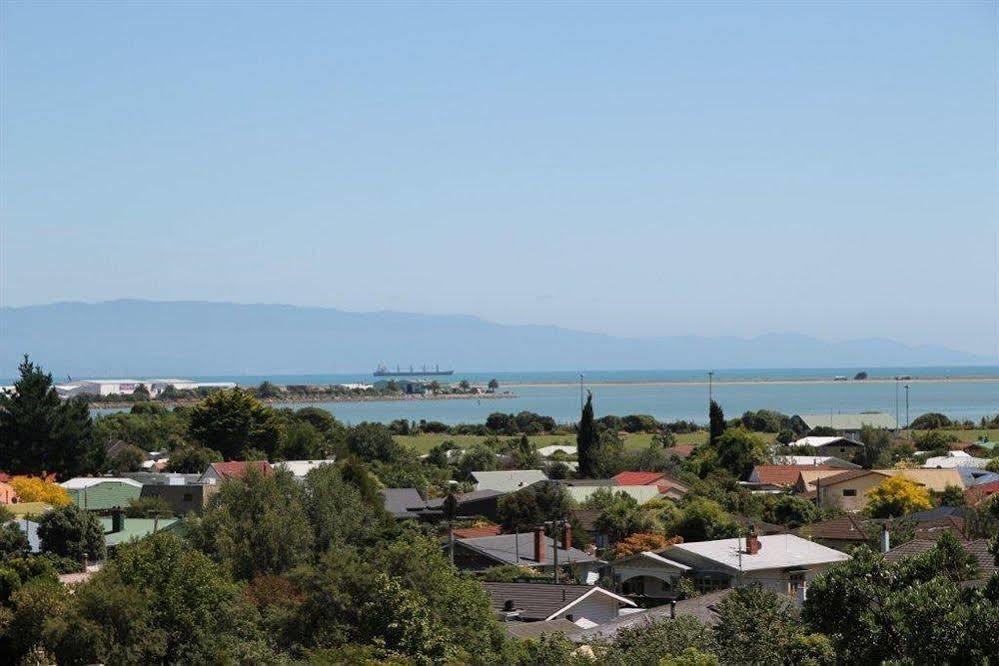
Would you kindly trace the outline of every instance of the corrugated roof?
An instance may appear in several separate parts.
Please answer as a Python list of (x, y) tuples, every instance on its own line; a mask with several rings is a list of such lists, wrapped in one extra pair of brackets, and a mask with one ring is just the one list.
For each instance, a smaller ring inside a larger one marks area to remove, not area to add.
[[(455, 540), (457, 543), (482, 554), (500, 563), (534, 567), (554, 565), (554, 541), (548, 536), (543, 537), (545, 550), (544, 559), (541, 563), (534, 559), (534, 532), (526, 532), (517, 534), (505, 534), (494, 536)], [(558, 547), (558, 559), (560, 564), (596, 562), (598, 559), (576, 548), (565, 549)]]
[(384, 500), (384, 506), (385, 510), (396, 518), (417, 517), (416, 511), (426, 508), (426, 504), (418, 492), (415, 488), (384, 488), (380, 491)]
[(549, 478), (540, 469), (529, 470), (483, 471), (474, 471), (470, 473), (476, 483), (478, 490), (494, 490), (506, 492), (513, 492)]
[(843, 516), (803, 526), (797, 530), (797, 534), (803, 538), (863, 542), (867, 540), (867, 535), (864, 529), (864, 521), (852, 514)]
[(113, 528), (113, 517), (99, 517), (105, 533), (105, 541), (108, 546), (115, 546), (133, 539), (139, 539), (159, 531), (166, 529), (179, 522), (177, 518), (161, 518), (157, 519), (149, 518), (124, 518), (124, 530), (117, 532), (110, 532)]
[[(965, 541), (960, 544), (977, 559), (979, 567), (979, 578), (989, 578), (997, 569), (994, 558), (989, 550), (990, 544), (989, 539), (980, 539), (972, 541)], [(927, 552), (936, 546), (936, 541), (924, 539), (914, 539), (889, 550), (885, 555), (885, 559), (892, 562), (896, 562), (905, 557), (917, 555)]]
[(119, 483), (142, 489), (142, 484), (130, 478), (116, 477), (76, 477), (59, 484), (63, 488), (69, 490), (78, 490), (92, 487), (104, 483)]

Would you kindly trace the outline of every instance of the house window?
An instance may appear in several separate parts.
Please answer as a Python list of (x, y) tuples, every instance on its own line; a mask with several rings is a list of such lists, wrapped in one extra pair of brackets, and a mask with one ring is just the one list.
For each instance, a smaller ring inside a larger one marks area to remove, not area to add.
[(189, 493), (185, 493), (183, 496), (183, 501), (185, 502), (189, 502), (193, 501), (193, 494)]
[(856, 489), (843, 489), (842, 493), (844, 497), (855, 497), (857, 492)]

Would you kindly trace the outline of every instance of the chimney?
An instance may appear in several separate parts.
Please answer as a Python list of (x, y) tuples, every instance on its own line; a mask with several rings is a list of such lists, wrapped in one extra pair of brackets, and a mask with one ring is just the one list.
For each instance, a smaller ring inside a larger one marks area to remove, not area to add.
[(880, 550), (882, 554), (887, 553), (890, 549), (890, 535), (888, 526), (887, 522), (882, 525), (882, 531), (880, 537)]
[(676, 600), (674, 599), (670, 601), (670, 615), (671, 619), (676, 619)]
[(572, 526), (568, 522), (564, 525), (564, 529), (562, 543), (562, 548), (566, 550), (570, 549), (572, 546)]
[(534, 560), (539, 564), (543, 562), (545, 558), (545, 539), (544, 530), (541, 526), (534, 529)]
[(125, 522), (124, 512), (120, 509), (115, 509), (112, 513), (112, 533), (117, 533), (124, 530), (124, 520)]
[(746, 554), (753, 555), (757, 554), (761, 548), (761, 542), (760, 542), (754, 526), (750, 524), (749, 528), (749, 532), (745, 540), (746, 546), (745, 550)]

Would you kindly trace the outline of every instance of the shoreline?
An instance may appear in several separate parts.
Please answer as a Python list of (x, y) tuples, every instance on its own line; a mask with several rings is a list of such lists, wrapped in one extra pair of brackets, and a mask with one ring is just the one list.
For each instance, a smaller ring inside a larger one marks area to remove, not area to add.
[[(906, 384), (965, 383), (989, 383), (999, 381), (999, 376), (970, 377), (915, 377), (904, 380), (896, 380), (892, 378), (878, 378), (862, 380), (840, 380), (813, 378), (737, 379), (716, 379), (709, 383), (716, 386), (725, 385), (842, 385), (848, 386), (874, 384)], [(583, 386), (708, 386), (709, 382), (705, 380), (602, 380), (586, 382), (584, 377)], [(509, 382), (500, 386), (509, 388), (548, 387), (578, 387), (580, 382)]]
[[(512, 393), (487, 393), (485, 394), (454, 394), (420, 395), (404, 394), (398, 395), (364, 396), (313, 395), (273, 398), (256, 398), (260, 402), (273, 406), (289, 406), (301, 404), (330, 403), (398, 402), (409, 401), (474, 400), (491, 400), (512, 399), (519, 396)], [(199, 403), (204, 398), (189, 398), (191, 399), (138, 401), (132, 402), (96, 402), (88, 403), (88, 409), (129, 409), (134, 405), (146, 402), (169, 408), (180, 406), (189, 406)]]

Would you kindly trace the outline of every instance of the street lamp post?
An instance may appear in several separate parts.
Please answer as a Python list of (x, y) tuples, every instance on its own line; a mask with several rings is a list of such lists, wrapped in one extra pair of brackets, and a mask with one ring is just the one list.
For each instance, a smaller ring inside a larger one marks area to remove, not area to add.
[(910, 423), (909, 416), (909, 394), (910, 386), (911, 385), (907, 384), (904, 386), (905, 390), (905, 427), (908, 428)]

